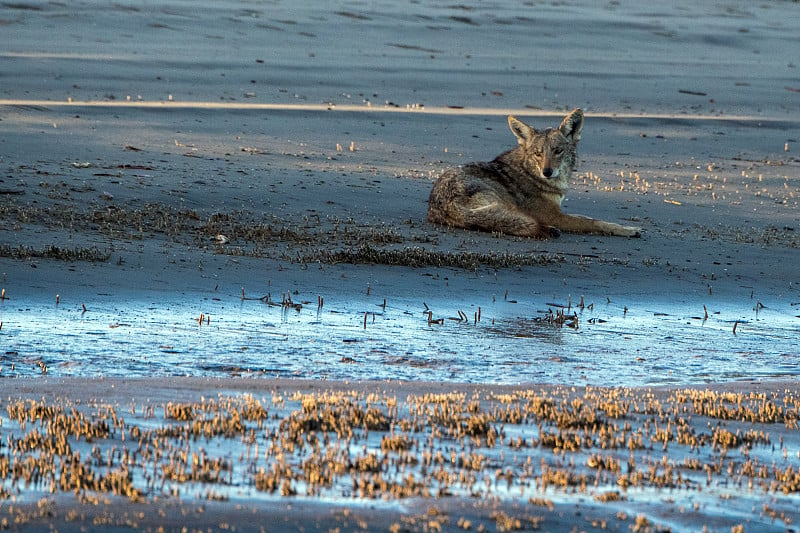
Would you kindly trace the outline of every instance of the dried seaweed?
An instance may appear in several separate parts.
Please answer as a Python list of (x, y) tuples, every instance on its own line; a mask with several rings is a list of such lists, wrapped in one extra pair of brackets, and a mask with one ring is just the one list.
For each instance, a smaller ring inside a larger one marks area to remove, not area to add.
[(96, 247), (84, 247), (64, 248), (52, 245), (46, 246), (42, 248), (36, 248), (22, 245), (16, 246), (4, 245), (0, 245), (0, 257), (19, 259), (30, 259), (34, 258), (47, 259), (55, 259), (65, 261), (73, 261), (104, 262), (108, 261), (111, 255), (109, 251), (102, 250)]
[(343, 263), (354, 264), (376, 264), (415, 267), (447, 267), (474, 270), (481, 266), (496, 268), (509, 268), (527, 266), (540, 266), (565, 262), (564, 256), (557, 254), (514, 254), (506, 252), (456, 252), (434, 251), (419, 247), (408, 247), (401, 249), (379, 249), (366, 244), (360, 247), (337, 251), (319, 250), (314, 253), (300, 257), (300, 261), (305, 263), (320, 262), (331, 264)]

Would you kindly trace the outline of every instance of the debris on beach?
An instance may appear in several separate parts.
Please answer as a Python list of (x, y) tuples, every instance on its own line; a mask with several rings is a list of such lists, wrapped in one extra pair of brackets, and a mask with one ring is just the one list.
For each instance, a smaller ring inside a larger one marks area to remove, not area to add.
[[(437, 393), (381, 391), (381, 385), (350, 390), (344, 384), (334, 388), (279, 387), (261, 399), (247, 393), (162, 402), (133, 401), (126, 407), (101, 401), (39, 400), (11, 396), (3, 401), (0, 500), (14, 499), (20, 503), (58, 493), (73, 493), (78, 501), (110, 502), (107, 497), (119, 496), (136, 502), (226, 500), (243, 495), (258, 501), (260, 494), (300, 501), (330, 498), (351, 504), (408, 499), (490, 498), (500, 503), (522, 500), (541, 510), (589, 496), (598, 505), (610, 505), (636, 518), (635, 523), (659, 523), (658, 505), (680, 507), (724, 499), (738, 511), (715, 519), (735, 528), (745, 516), (751, 525), (781, 521), (789, 527), (800, 495), (800, 469), (797, 434), (800, 417), (800, 398), (795, 391), (746, 392), (690, 388), (661, 391), (603, 387), (471, 388)], [(530, 508), (523, 506), (496, 519), (509, 525), (529, 516)], [(13, 507), (0, 506), (0, 520), (14, 520)], [(761, 501), (775, 508), (775, 517), (759, 512)], [(548, 516), (540, 517), (546, 529)]]

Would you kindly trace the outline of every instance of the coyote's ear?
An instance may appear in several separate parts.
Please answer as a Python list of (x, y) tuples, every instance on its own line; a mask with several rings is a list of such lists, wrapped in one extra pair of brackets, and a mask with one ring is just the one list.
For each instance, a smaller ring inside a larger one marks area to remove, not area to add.
[(517, 139), (520, 145), (529, 141), (535, 134), (534, 129), (513, 116), (508, 116), (508, 121), (510, 129)]
[(584, 120), (583, 119), (583, 112), (580, 108), (576, 108), (563, 120), (559, 127), (559, 129), (564, 136), (574, 144), (576, 144), (580, 139), (582, 129)]

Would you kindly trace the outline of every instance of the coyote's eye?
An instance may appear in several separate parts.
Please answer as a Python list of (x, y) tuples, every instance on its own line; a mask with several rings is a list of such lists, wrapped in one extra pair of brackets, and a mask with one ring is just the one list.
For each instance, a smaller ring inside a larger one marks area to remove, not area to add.
[(557, 148), (555, 148), (553, 152), (555, 154), (553, 155), (559, 156), (563, 154), (563, 149), (559, 147)]

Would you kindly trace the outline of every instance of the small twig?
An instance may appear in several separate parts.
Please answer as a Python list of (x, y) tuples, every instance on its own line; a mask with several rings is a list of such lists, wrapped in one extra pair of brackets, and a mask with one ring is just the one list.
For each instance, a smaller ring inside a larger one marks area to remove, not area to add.
[(428, 324), (429, 326), (433, 324), (441, 325), (444, 324), (444, 318), (434, 319), (436, 320), (432, 319), (433, 315), (432, 311), (429, 311), (425, 314), (427, 314), (427, 318)]
[(577, 314), (578, 313), (574, 313), (572, 317), (568, 320), (567, 326), (573, 329), (577, 330), (579, 326), (579, 320)]

